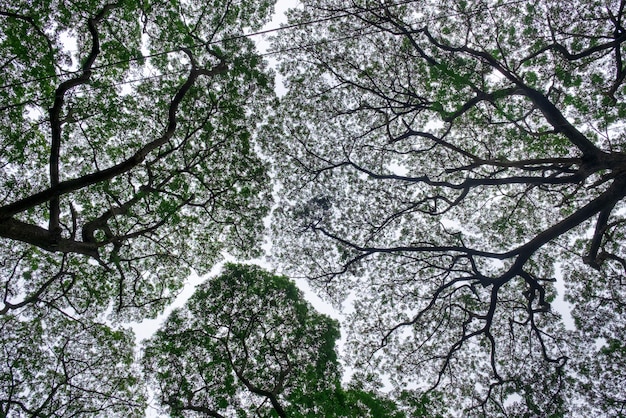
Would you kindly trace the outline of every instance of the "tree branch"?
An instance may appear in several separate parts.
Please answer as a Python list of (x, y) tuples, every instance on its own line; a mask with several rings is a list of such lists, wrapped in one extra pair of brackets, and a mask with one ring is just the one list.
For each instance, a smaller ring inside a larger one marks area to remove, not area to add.
[(49, 201), (54, 198), (113, 178), (131, 170), (143, 162), (148, 154), (168, 142), (174, 135), (177, 125), (177, 118), (176, 113), (181, 102), (200, 75), (213, 76), (226, 72), (228, 68), (226, 63), (222, 63), (211, 70), (201, 69), (192, 69), (186, 81), (181, 86), (169, 105), (167, 128), (161, 136), (145, 145), (135, 152), (133, 156), (109, 168), (84, 175), (80, 177), (60, 182), (56, 185), (10, 204), (0, 207), (0, 220), (5, 219), (31, 208)]
[(5, 238), (30, 244), (47, 251), (54, 252), (81, 254), (98, 259), (99, 258), (98, 247), (95, 243), (83, 242), (63, 238), (46, 229), (10, 218), (0, 220), (0, 236)]
[[(73, 88), (88, 83), (91, 76), (91, 69), (96, 59), (100, 52), (100, 42), (97, 24), (105, 17), (109, 10), (117, 6), (117, 4), (108, 4), (94, 17), (88, 19), (88, 27), (92, 40), (91, 50), (82, 67), (82, 75), (62, 82), (56, 90), (53, 105), (49, 110), (49, 114), (51, 131), (51, 145), (49, 161), (49, 166), (50, 184), (51, 188), (57, 187), (60, 181), (59, 176), (59, 167), (62, 127), (61, 112), (63, 107), (66, 93)], [(49, 211), (50, 209), (49, 228), (50, 233), (57, 236), (61, 235), (61, 229), (59, 221), (60, 213), (60, 200), (58, 195), (50, 197)]]

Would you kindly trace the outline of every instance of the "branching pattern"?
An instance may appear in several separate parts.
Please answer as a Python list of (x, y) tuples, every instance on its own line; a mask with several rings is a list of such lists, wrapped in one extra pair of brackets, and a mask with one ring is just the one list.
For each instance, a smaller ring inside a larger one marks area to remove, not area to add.
[[(279, 177), (285, 196), (275, 222), (275, 255), (289, 271), (307, 277), (339, 304), (349, 294), (355, 302), (351, 321), (353, 364), (387, 373), (400, 389), (412, 382), (425, 392), (446, 389), (452, 410), (484, 416), (527, 414), (538, 417), (565, 413), (575, 403), (589, 404), (586, 414), (621, 413), (623, 390), (616, 388), (624, 373), (612, 376), (613, 400), (591, 401), (599, 389), (576, 390), (571, 382), (584, 374), (587, 389), (621, 347), (601, 348), (593, 368), (580, 357), (580, 348), (600, 341), (616, 341), (625, 335), (612, 326), (594, 329), (583, 323), (593, 305), (588, 289), (615, 289), (607, 299), (613, 307), (623, 305), (624, 290), (615, 287), (626, 275), (622, 236), (626, 175), (624, 76), (622, 53), (626, 39), (622, 24), (624, 2), (561, 3), (548, 1), (349, 2), (328, 1), (307, 3), (291, 15), (292, 21), (341, 15), (307, 31), (293, 30), (275, 39), (276, 49), (297, 44), (303, 52), (282, 56), (289, 92), (276, 125), (269, 149), (285, 156)], [(556, 263), (561, 265), (577, 329), (566, 330), (554, 306)]]
[(151, 2), (90, 0), (77, 2), (0, 2), (0, 320), (2, 328), (3, 363), (1, 367), (0, 416), (107, 416), (142, 416), (145, 408), (144, 386), (131, 366), (134, 340), (128, 331), (110, 329), (102, 323), (121, 328), (121, 323), (157, 316), (177, 294), (192, 269), (201, 274), (213, 267), (225, 251), (245, 258), (259, 253), (258, 243), (271, 202), (266, 164), (255, 152), (254, 132), (274, 97), (271, 78), (252, 41), (241, 36), (246, 30), (257, 30), (268, 20), (274, 2), (211, 1)]

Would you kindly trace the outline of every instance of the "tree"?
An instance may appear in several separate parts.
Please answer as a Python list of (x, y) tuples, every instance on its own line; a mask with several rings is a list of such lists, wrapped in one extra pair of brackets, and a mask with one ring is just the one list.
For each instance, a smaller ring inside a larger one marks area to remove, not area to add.
[(265, 166), (255, 153), (251, 135), (272, 96), (271, 80), (251, 41), (242, 35), (245, 29), (257, 29), (268, 19), (274, 4), (270, 1), (247, 2), (235, 1), (136, 2), (123, 0), (109, 3), (95, 0), (80, 2), (8, 2), (0, 6), (2, 33), (0, 44), (2, 97), (0, 142), (3, 196), (0, 205), (0, 254), (4, 268), (2, 283), (3, 301), (0, 311), (5, 315), (30, 304), (48, 304), (82, 313), (102, 312), (114, 304), (114, 312), (127, 320), (155, 314), (177, 293), (192, 267), (201, 273), (212, 267), (224, 249), (240, 255), (252, 255), (269, 205), (268, 182)]
[[(583, 415), (623, 414), (625, 404), (623, 355), (626, 258), (624, 236), (624, 198), (626, 191), (625, 93), (623, 1), (587, 1), (583, 2), (454, 0), (446, 1), (324, 1), (303, 1), (303, 6), (290, 12), (292, 27), (275, 38), (275, 49), (282, 52), (282, 67), (288, 90), (266, 145), (281, 156), (277, 170), (283, 195), (273, 223), (275, 252), (289, 273), (307, 277), (337, 303), (352, 294), (355, 310), (349, 324), (353, 365), (382, 371), (399, 387), (414, 383), (428, 394), (438, 389), (453, 414), (492, 416), (562, 416), (580, 410)], [(556, 308), (555, 266), (559, 264), (577, 329), (566, 329)]]
[(3, 355), (0, 388), (0, 415), (13, 417), (68, 416), (137, 416), (143, 414), (144, 394), (132, 368), (133, 336), (119, 326), (120, 322), (156, 316), (179, 291), (192, 268), (202, 275), (217, 262), (224, 250), (241, 257), (255, 255), (270, 199), (266, 164), (255, 154), (254, 130), (273, 98), (271, 74), (243, 32), (259, 29), (272, 13), (273, 1), (182, 1), (83, 0), (79, 1), (0, 1), (0, 266), (0, 338)]
[(251, 265), (226, 264), (222, 274), (200, 285), (184, 307), (174, 311), (156, 334), (145, 343), (142, 363), (149, 383), (163, 406), (174, 417), (206, 416), (219, 417), (232, 416), (327, 417), (403, 417), (394, 403), (362, 388), (341, 389), (339, 380), (340, 370), (334, 344), (339, 335), (338, 324), (330, 318), (314, 311), (293, 282), (284, 276), (277, 276)]
[(0, 417), (74, 417), (78, 416), (121, 417), (144, 417), (146, 406), (144, 384), (138, 379), (134, 351), (134, 335), (130, 331), (112, 329), (106, 325), (92, 322), (85, 323), (52, 313), (26, 322), (11, 315), (0, 316), (0, 346), (2, 350), (2, 361), (0, 365)]

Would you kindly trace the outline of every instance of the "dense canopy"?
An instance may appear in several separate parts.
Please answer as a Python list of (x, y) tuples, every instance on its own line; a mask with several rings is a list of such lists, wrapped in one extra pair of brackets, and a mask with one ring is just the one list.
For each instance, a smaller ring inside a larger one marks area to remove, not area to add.
[[(395, 388), (415, 387), (417, 392), (443, 393), (450, 415), (509, 416), (615, 416), (625, 413), (624, 368), (626, 243), (624, 239), (624, 198), (626, 194), (626, 100), (623, 15), (624, 1), (351, 1), (305, 1), (289, 15), (294, 28), (275, 37), (288, 90), (267, 146), (275, 156), (282, 195), (273, 225), (276, 256), (289, 273), (306, 277), (339, 304), (348, 296), (354, 309), (347, 323), (351, 365), (387, 375)], [(561, 315), (570, 308), (575, 323), (566, 329)]]
[(256, 250), (255, 241), (262, 227), (261, 220), (269, 206), (266, 171), (250, 143), (253, 127), (272, 96), (270, 80), (250, 40), (237, 35), (264, 22), (272, 11), (270, 2), (145, 2), (121, 1), (115, 3), (87, 2), (9, 2), (2, 7), (0, 49), (3, 61), (0, 164), (3, 195), (0, 210), (3, 306), (1, 312), (10, 312), (30, 303), (45, 303), (82, 312), (102, 311), (112, 304), (115, 311), (128, 316), (168, 302), (192, 267), (203, 273), (214, 264), (223, 248), (245, 256)]
[(70, 417), (95, 416), (106, 410), (103, 416), (144, 417), (146, 396), (142, 383), (138, 381), (138, 367), (134, 364), (135, 358), (133, 350), (134, 336), (128, 331), (112, 329), (105, 324), (73, 320), (56, 313), (52, 313), (34, 318), (27, 322), (8, 315), (0, 317), (0, 344), (2, 348), (2, 365), (0, 369), (0, 417)]
[(227, 264), (220, 275), (200, 285), (184, 307), (173, 311), (160, 329), (145, 344), (142, 362), (150, 383), (161, 403), (172, 417), (278, 416), (283, 417), (404, 417), (395, 404), (361, 388), (341, 389), (339, 365), (334, 343), (339, 336), (338, 323), (327, 316), (317, 313), (304, 299), (294, 282), (283, 276), (277, 276), (252, 265)]
[[(0, 417), (143, 416), (150, 398), (171, 416), (463, 416), (552, 417), (623, 416), (626, 412), (626, 206), (626, 64), (625, 0), (302, 0), (288, 14), (289, 24), (273, 32), (272, 53), (284, 78), (286, 94), (276, 100), (272, 73), (249, 35), (270, 21), (273, 0), (0, 1), (0, 349)], [(140, 362), (129, 323), (158, 316), (174, 300), (191, 272), (206, 273), (228, 253), (241, 262), (262, 255), (270, 247), (267, 259), (278, 272), (308, 280), (315, 290), (345, 311), (343, 353), (334, 351), (340, 325), (311, 308), (291, 280), (250, 265), (228, 264), (218, 277), (209, 278), (182, 308), (174, 309), (154, 336), (144, 343)], [(339, 358), (354, 379), (343, 383)]]
[[(0, 416), (130, 416), (130, 410), (115, 406), (121, 391), (134, 396), (122, 402), (134, 405), (136, 414), (143, 414), (141, 385), (114, 371), (127, 369), (134, 342), (125, 330), (106, 332), (105, 321), (139, 320), (157, 315), (176, 295), (193, 269), (204, 274), (221, 258), (224, 250), (242, 258), (258, 254), (262, 220), (271, 205), (266, 164), (255, 154), (252, 134), (273, 97), (271, 75), (255, 51), (255, 44), (241, 34), (258, 28), (272, 15), (272, 1), (85, 1), (1, 1), (0, 8), (0, 287), (3, 354)], [(99, 343), (103, 358), (81, 365), (78, 372), (63, 358), (86, 359)], [(93, 396), (94, 384), (114, 388)]]

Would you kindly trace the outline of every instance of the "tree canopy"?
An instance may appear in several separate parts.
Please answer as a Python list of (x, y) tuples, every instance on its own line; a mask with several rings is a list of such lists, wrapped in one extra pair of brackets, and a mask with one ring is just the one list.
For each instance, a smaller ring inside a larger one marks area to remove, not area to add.
[(2, 363), (0, 367), (0, 417), (62, 417), (95, 416), (144, 417), (146, 397), (143, 384), (139, 379), (138, 368), (135, 363), (134, 344), (134, 334), (124, 330), (115, 330), (104, 324), (90, 321), (76, 321), (54, 312), (27, 321), (19, 320), (9, 315), (0, 316), (0, 346), (2, 350)]
[[(274, 33), (273, 46), (288, 93), (276, 100), (271, 72), (249, 35), (270, 20), (275, 0), (88, 0), (60, 1), (0, 0), (0, 348), (0, 417), (143, 416), (151, 392), (171, 416), (303, 416), (372, 417), (505, 416), (509, 417), (622, 416), (626, 413), (626, 207), (626, 86), (624, 0), (303, 0), (288, 13), (289, 23)], [(263, 254), (264, 218), (271, 212), (271, 263), (290, 277), (302, 277), (338, 306), (347, 306), (345, 361), (357, 378), (343, 384), (335, 344), (340, 332), (336, 322), (314, 311), (289, 279), (249, 265), (229, 264), (221, 275), (202, 284), (184, 307), (173, 311), (160, 330), (145, 343), (140, 365), (128, 322), (156, 317), (172, 302), (192, 270), (204, 275), (228, 252), (241, 261)], [(382, 396), (380, 381), (391, 391)]]
[(0, 417), (141, 416), (145, 407), (142, 385), (131, 370), (134, 342), (128, 331), (111, 324), (157, 316), (174, 298), (193, 269), (202, 275), (215, 265), (225, 250), (241, 258), (258, 254), (263, 219), (271, 203), (266, 165), (255, 153), (253, 132), (274, 97), (272, 76), (244, 32), (260, 28), (273, 12), (273, 1), (115, 1), (88, 0), (82, 1), (0, 1), (0, 266), (0, 315), (3, 351)]
[(111, 307), (126, 318), (154, 315), (179, 290), (191, 267), (202, 273), (212, 267), (224, 249), (243, 256), (252, 255), (270, 202), (265, 166), (255, 154), (251, 140), (255, 124), (273, 96), (271, 78), (257, 54), (253, 42), (242, 36), (243, 30), (259, 28), (268, 18), (274, 5), (270, 1), (248, 2), (231, 1), (139, 2), (121, 0), (117, 2), (9, 2), (1, 7), (2, 33), (0, 44), (2, 63), (1, 177), (3, 194), (0, 209), (1, 258), (5, 267), (2, 282), (3, 304), (0, 310), (5, 314), (29, 304), (50, 304), (80, 312), (99, 312)]
[[(275, 37), (288, 90), (267, 146), (276, 156), (282, 198), (273, 224), (276, 256), (290, 274), (307, 277), (338, 304), (351, 295), (355, 312), (348, 321), (351, 364), (387, 374), (396, 387), (418, 386), (417, 392), (437, 390), (444, 394), (449, 414), (505, 416), (621, 415), (626, 407), (623, 364), (616, 366), (623, 354), (626, 258), (624, 236), (626, 183), (624, 51), (624, 1), (363, 1), (305, 1), (289, 15), (292, 27)], [(560, 309), (555, 309), (557, 275), (575, 323), (575, 329), (564, 327)]]
[(326, 316), (315, 312), (292, 281), (285, 277), (272, 274), (252, 265), (227, 264), (221, 275), (200, 285), (184, 307), (173, 311), (161, 328), (144, 345), (143, 365), (150, 384), (162, 404), (172, 417), (208, 416), (215, 417), (236, 416), (323, 417), (402, 417), (395, 404), (360, 388), (341, 389), (340, 384), (340, 369), (335, 348), (339, 333), (337, 322)]

